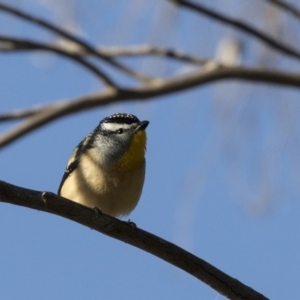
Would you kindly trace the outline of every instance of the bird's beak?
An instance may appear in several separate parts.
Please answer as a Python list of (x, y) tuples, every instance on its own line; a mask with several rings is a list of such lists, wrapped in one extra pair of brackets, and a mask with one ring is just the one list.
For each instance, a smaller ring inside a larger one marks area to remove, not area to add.
[(147, 127), (149, 123), (149, 121), (141, 121), (135, 130), (136, 131), (145, 130)]

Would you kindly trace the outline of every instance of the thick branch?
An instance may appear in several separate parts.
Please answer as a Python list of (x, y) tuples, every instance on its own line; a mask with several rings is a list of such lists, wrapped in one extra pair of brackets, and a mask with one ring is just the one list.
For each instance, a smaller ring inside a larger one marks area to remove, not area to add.
[(263, 300), (267, 298), (242, 283), (219, 270), (205, 261), (171, 243), (141, 229), (139, 229), (127, 222), (121, 221), (84, 206), (60, 197), (52, 193), (44, 193), (22, 188), (0, 181), (0, 201), (47, 212), (66, 218), (93, 229), (106, 235), (122, 241), (154, 255), (187, 272), (210, 286), (221, 294), (231, 299), (243, 300), (242, 299), (255, 300), (259, 299)]
[(0, 138), (0, 148), (5, 146), (29, 132), (50, 122), (63, 116), (84, 110), (126, 100), (133, 100), (138, 101), (177, 92), (219, 80), (230, 79), (244, 80), (296, 87), (300, 87), (300, 74), (280, 72), (273, 70), (254, 69), (237, 67), (225, 67), (206, 70), (201, 70), (192, 74), (166, 80), (155, 80), (148, 84), (138, 88), (114, 90), (115, 89), (108, 89), (100, 93), (83, 97), (68, 101), (64, 101), (58, 102), (52, 105), (45, 106), (31, 111), (31, 117), (11, 130), (3, 134)]
[(273, 38), (269, 35), (258, 30), (240, 20), (234, 19), (212, 10), (198, 3), (196, 4), (189, 1), (183, 0), (168, 0), (171, 2), (188, 8), (198, 13), (200, 13), (220, 22), (221, 22), (245, 32), (270, 46), (274, 49), (292, 57), (300, 59), (300, 52), (297, 50), (287, 46)]

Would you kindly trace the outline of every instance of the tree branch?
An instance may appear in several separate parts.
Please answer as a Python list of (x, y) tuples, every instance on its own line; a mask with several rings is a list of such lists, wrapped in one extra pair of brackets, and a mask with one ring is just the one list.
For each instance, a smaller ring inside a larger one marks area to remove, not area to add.
[[(4, 36), (0, 36), (0, 52), (19, 51), (36, 51), (47, 51), (55, 53), (66, 57), (74, 60), (84, 65), (88, 68), (92, 70), (95, 74), (104, 78), (106, 82), (111, 81), (108, 77), (92, 64), (86, 61), (82, 56), (89, 54), (87, 51), (82, 51), (77, 46), (77, 50), (71, 49), (73, 50), (68, 49), (71, 47), (65, 47), (61, 45), (56, 45), (54, 44), (50, 45), (27, 39), (22, 39)], [(151, 77), (136, 71), (129, 68), (124, 65), (119, 65), (119, 68), (123, 70), (124, 72), (141, 81), (147, 83), (153, 79)], [(102, 54), (101, 51), (97, 51), (102, 55), (105, 56), (105, 54)]]
[[(38, 25), (64, 37), (85, 48), (89, 51), (93, 50), (94, 49), (87, 44), (81, 41), (77, 38), (73, 36), (65, 31), (43, 20), (33, 16), (20, 10), (13, 8), (10, 6), (6, 4), (0, 3), (0, 10), (13, 15), (22, 19), (30, 22), (34, 24)], [(118, 88), (117, 87), (111, 79), (101, 71), (97, 70), (102, 74), (102, 78), (104, 82), (104, 83), (111, 87), (116, 88)]]
[[(33, 16), (18, 9), (12, 7), (6, 4), (0, 3), (0, 10), (13, 15), (27, 21), (37, 25), (59, 35), (76, 44), (84, 49), (89, 53), (93, 55), (101, 60), (106, 62), (127, 74), (134, 77), (138, 78), (138, 79), (146, 82), (152, 80), (147, 76), (139, 73), (133, 70), (110, 57), (104, 56), (100, 53), (92, 46), (88, 43), (66, 31), (44, 20), (37, 17)], [(117, 88), (116, 84), (107, 76), (104, 79), (106, 84), (114, 88)]]
[[(22, 110), (23, 109), (13, 111), (11, 112), (0, 114), (0, 122), (9, 121), (20, 119), (22, 119), (30, 117), (37, 112), (38, 108), (34, 108), (30, 109), (26, 109)], [(43, 108), (44, 110), (44, 105)]]
[(196, 56), (191, 55), (175, 49), (169, 49), (155, 46), (145, 45), (140, 46), (120, 47), (109, 47), (105, 48), (101, 47), (98, 51), (107, 56), (143, 56), (148, 55), (165, 57), (178, 60), (183, 62), (200, 65), (203, 65), (211, 61), (210, 60)]
[(152, 234), (131, 225), (127, 222), (122, 221), (101, 213), (92, 209), (58, 196), (52, 193), (35, 191), (11, 185), (3, 181), (0, 181), (0, 201), (12, 204), (39, 210), (57, 215), (68, 219), (93, 229), (99, 232), (129, 244), (156, 256), (183, 270), (207, 284), (221, 294), (231, 299), (266, 300), (266, 297), (221, 271), (205, 261), (175, 245)]
[[(54, 104), (45, 106), (35, 109), (30, 112), (31, 117), (21, 123), (9, 131), (0, 136), (0, 148), (5, 146), (29, 132), (63, 116), (84, 110), (90, 109), (96, 107), (127, 100), (144, 101), (150, 98), (170, 94), (219, 80), (230, 79), (253, 81), (293, 87), (300, 87), (300, 74), (294, 73), (279, 72), (275, 70), (267, 70), (250, 68), (234, 67), (222, 67), (198, 71), (192, 74), (165, 80), (155, 80), (145, 86), (129, 89), (118, 89), (120, 90), (109, 89), (97, 94), (86, 96), (72, 100), (66, 101), (61, 101)], [(0, 115), (0, 119), (4, 117)]]
[(78, 63), (83, 66), (90, 71), (95, 75), (101, 80), (108, 85), (115, 87), (109, 78), (100, 70), (93, 64), (90, 63), (83, 58), (79, 56), (69, 52), (65, 51), (64, 49), (42, 43), (36, 41), (32, 41), (27, 39), (21, 39), (0, 35), (0, 48), (4, 46), (6, 50), (10, 48), (20, 49), (35, 50), (42, 50), (55, 53), (61, 56), (65, 57), (74, 61)]
[(200, 4), (196, 4), (189, 1), (183, 0), (168, 0), (171, 2), (183, 6), (196, 12), (200, 13), (220, 22), (221, 22), (245, 32), (261, 41), (270, 46), (274, 49), (292, 57), (300, 59), (300, 52), (297, 50), (287, 46), (273, 38), (269, 35), (260, 31), (245, 23), (239, 20), (225, 16), (225, 15), (212, 10)]
[[(147, 45), (134, 45), (136, 46), (122, 47), (115, 47), (117, 46), (109, 47), (101, 47), (96, 49), (97, 52), (104, 56), (109, 57), (127, 57), (150, 56), (158, 56), (173, 59), (184, 62), (194, 64), (203, 65), (210, 61), (209, 59), (203, 58), (196, 56), (191, 55), (179, 50), (173, 49), (164, 48), (155, 46)], [(6, 43), (0, 44), (0, 52), (18, 51), (31, 50), (44, 50), (36, 46), (32, 43), (11, 43), (6, 46)], [(56, 44), (52, 44), (51, 47), (57, 48), (74, 55), (82, 56), (90, 54), (85, 50), (78, 47), (73, 47), (63, 46), (62, 47), (60, 43)]]

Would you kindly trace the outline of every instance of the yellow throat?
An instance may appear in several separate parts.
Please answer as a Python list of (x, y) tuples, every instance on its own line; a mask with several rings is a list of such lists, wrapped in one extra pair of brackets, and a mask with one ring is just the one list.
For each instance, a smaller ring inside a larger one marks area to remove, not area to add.
[(128, 148), (117, 164), (117, 167), (118, 171), (125, 172), (132, 171), (140, 167), (141, 165), (144, 161), (144, 156), (146, 148), (146, 132), (143, 130), (138, 130), (134, 135)]

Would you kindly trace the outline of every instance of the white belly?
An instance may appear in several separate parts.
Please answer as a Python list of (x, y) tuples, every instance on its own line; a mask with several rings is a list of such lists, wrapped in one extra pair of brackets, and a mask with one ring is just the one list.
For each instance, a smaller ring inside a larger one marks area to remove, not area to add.
[(83, 169), (80, 165), (68, 176), (63, 185), (61, 191), (61, 196), (90, 207), (97, 207), (104, 213), (115, 217), (118, 216), (126, 216), (134, 209), (138, 202), (142, 191), (145, 174), (145, 162), (136, 170), (117, 176), (112, 172), (99, 172), (98, 167), (94, 167), (94, 164), (88, 162), (88, 157), (86, 157), (86, 161), (84, 163), (85, 168)]

